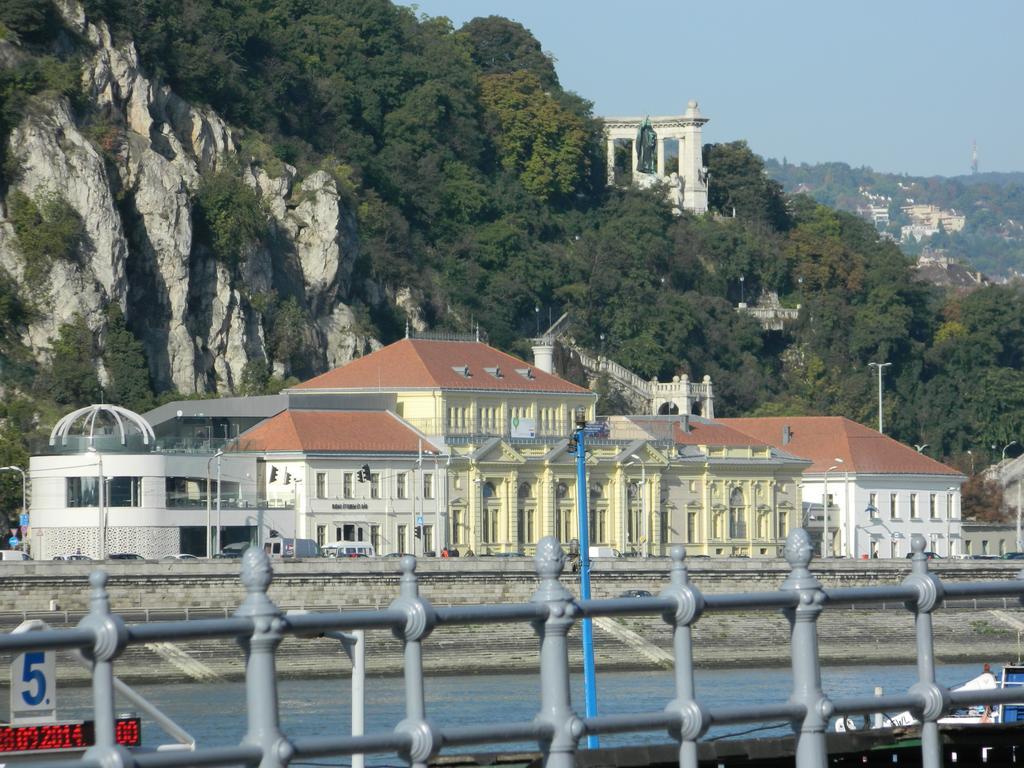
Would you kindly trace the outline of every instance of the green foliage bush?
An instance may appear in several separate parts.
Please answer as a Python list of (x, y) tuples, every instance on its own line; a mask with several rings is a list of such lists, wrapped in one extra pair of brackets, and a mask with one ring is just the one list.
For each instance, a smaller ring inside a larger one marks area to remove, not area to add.
[(82, 318), (77, 318), (74, 322), (60, 325), (57, 338), (51, 340), (51, 363), (41, 372), (36, 386), (40, 393), (59, 404), (76, 407), (98, 402), (101, 396), (101, 390), (95, 367), (96, 353), (95, 337)]
[(143, 346), (127, 326), (122, 311), (115, 302), (107, 307), (107, 326), (102, 358), (109, 378), (106, 395), (109, 401), (139, 412), (143, 412), (153, 407), (153, 393), (149, 377), (149, 371)]
[(8, 216), (17, 237), (17, 247), (24, 265), (25, 283), (37, 295), (45, 292), (50, 272), (56, 260), (74, 261), (80, 259), (80, 249), (85, 235), (83, 223), (79, 215), (65, 200), (55, 193), (45, 193), (34, 200), (19, 189), (15, 189), (7, 196)]
[(249, 250), (268, 234), (268, 218), (255, 191), (240, 179), (237, 169), (231, 168), (204, 175), (201, 179), (194, 202), (194, 215), (199, 238), (210, 246), (217, 259), (231, 268), (237, 267), (245, 258)]

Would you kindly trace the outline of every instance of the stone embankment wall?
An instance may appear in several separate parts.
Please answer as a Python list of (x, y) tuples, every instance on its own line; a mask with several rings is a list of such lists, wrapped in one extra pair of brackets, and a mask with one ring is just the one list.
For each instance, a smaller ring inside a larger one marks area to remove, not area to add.
[[(107, 563), (112, 607), (132, 622), (183, 618), (186, 608), (191, 618), (231, 613), (242, 597), (238, 561), (206, 563)], [(387, 606), (398, 594), (397, 560), (277, 562), (270, 596), (283, 608), (328, 609)], [(912, 615), (899, 603), (884, 607), (854, 606), (826, 610), (819, 621), (820, 651), (826, 664), (912, 661), (915, 656)], [(3, 563), (0, 603), (0, 628), (8, 631), (26, 615), (60, 626), (75, 625), (86, 608), (89, 563)], [(529, 624), (505, 624), (468, 627), (439, 627), (425, 644), (425, 666), (431, 673), (462, 673), (536, 670), (537, 640)], [(705, 614), (694, 628), (696, 663), (709, 667), (789, 664), (789, 625), (778, 610)], [(1018, 634), (1012, 623), (1024, 620), (1024, 611), (1015, 600), (999, 601), (974, 606), (966, 602), (935, 612), (936, 654), (941, 661), (989, 661), (997, 664), (1017, 657)], [(536, 585), (531, 560), (424, 561), (419, 568), (422, 594), (438, 605), (486, 602), (521, 602), (529, 599)], [(117, 665), (119, 675), (128, 680), (181, 679), (204, 676), (240, 677), (244, 671), (241, 649), (231, 640), (183, 642), (171, 653), (163, 646), (130, 647)], [(705, 592), (776, 590), (788, 571), (783, 561), (697, 562), (691, 569), (692, 580)], [(350, 663), (335, 641), (288, 638), (281, 646), (277, 668), (285, 675), (348, 675)], [(607, 598), (634, 587), (657, 592), (668, 582), (668, 560), (644, 562), (597, 562), (593, 577), (593, 596)], [(899, 583), (909, 572), (909, 562), (818, 563), (814, 572), (826, 586), (860, 586)], [(594, 633), (598, 668), (621, 669), (665, 666), (628, 639), (629, 633), (610, 632), (597, 626)], [(934, 569), (943, 580), (959, 581), (1015, 578), (1019, 569), (1007, 563), (976, 562), (944, 563)], [(401, 647), (388, 631), (368, 632), (368, 667), (372, 673), (392, 674), (400, 671)], [(671, 628), (659, 617), (622, 617), (619, 624), (637, 635), (646, 648), (671, 651)], [(60, 661), (61, 677), (68, 681), (87, 679), (87, 674), (67, 658)], [(579, 638), (570, 644), (574, 664), (581, 665)], [(182, 666), (179, 649), (201, 667), (199, 676), (192, 661)], [(58, 611), (48, 611), (50, 600), (58, 600)], [(567, 573), (563, 580), (570, 586), (574, 576)]]

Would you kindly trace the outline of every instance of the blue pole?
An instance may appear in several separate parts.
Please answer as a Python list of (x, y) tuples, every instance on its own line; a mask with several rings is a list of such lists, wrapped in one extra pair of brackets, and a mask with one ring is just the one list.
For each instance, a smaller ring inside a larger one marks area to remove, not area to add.
[[(589, 600), (591, 596), (590, 580), (589, 533), (588, 504), (587, 506), (588, 490), (586, 478), (586, 458), (584, 438), (584, 430), (581, 425), (576, 431), (577, 449), (577, 502), (579, 522), (580, 556), (580, 591), (582, 600)], [(584, 675), (585, 712), (587, 719), (597, 716), (597, 703), (593, 639), (592, 620), (588, 617), (583, 619), (582, 628)], [(599, 748), (599, 740), (597, 734), (587, 734), (587, 748)]]

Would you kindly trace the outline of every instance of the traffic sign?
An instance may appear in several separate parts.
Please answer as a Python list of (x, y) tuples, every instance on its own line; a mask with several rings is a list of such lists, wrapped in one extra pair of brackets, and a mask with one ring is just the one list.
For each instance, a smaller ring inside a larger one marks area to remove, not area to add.
[(420, 526), (424, 525), (424, 517), (421, 515), (417, 515), (416, 518), (416, 526)]
[(20, 542), (19, 538), (16, 536), (12, 536), (8, 539), (8, 543), (10, 547), (17, 547)]
[(29, 513), (21, 513), (19, 519), (19, 525), (23, 528), (29, 526), (30, 522), (29, 521)]

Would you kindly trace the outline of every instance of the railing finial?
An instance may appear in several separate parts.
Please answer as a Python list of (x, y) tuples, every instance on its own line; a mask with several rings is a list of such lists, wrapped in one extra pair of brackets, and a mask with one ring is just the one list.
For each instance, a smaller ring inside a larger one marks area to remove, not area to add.
[(247, 594), (236, 615), (277, 614), (277, 609), (267, 595), (267, 591), (272, 580), (273, 572), (269, 557), (260, 547), (250, 546), (244, 552), (242, 557), (241, 580), (246, 589)]
[(535, 569), (540, 582), (537, 590), (533, 597), (534, 602), (545, 602), (570, 600), (572, 596), (558, 580), (564, 568), (566, 557), (558, 540), (552, 536), (545, 536), (538, 542), (534, 559)]

